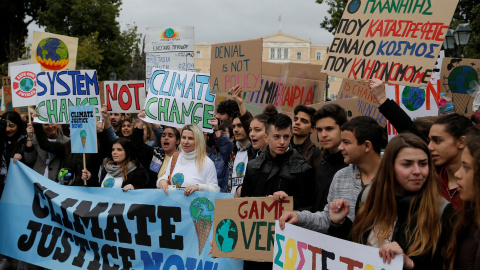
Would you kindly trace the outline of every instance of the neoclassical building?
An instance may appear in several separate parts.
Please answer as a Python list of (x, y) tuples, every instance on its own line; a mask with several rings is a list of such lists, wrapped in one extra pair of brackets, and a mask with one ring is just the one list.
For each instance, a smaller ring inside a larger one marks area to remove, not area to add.
[[(281, 63), (296, 62), (323, 65), (326, 58), (327, 50), (329, 45), (317, 44), (312, 44), (310, 39), (305, 39), (287, 34), (279, 30), (277, 33), (265, 36), (263, 36), (263, 49), (262, 60), (266, 62)], [(200, 43), (195, 43), (195, 72), (210, 73), (210, 68), (211, 46), (213, 43), (198, 42)], [(336, 99), (342, 81), (341, 78), (329, 77), (328, 98), (333, 100)]]

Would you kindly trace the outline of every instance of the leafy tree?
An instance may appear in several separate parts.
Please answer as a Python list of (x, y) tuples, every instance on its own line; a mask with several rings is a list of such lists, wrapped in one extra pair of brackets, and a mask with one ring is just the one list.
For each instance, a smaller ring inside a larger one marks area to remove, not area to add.
[(348, 2), (348, 0), (316, 0), (316, 3), (320, 4), (325, 3), (329, 5), (329, 8), (328, 13), (332, 16), (329, 18), (325, 16), (323, 21), (321, 22), (320, 26), (328, 31), (332, 33), (335, 33), (343, 14), (343, 12)]

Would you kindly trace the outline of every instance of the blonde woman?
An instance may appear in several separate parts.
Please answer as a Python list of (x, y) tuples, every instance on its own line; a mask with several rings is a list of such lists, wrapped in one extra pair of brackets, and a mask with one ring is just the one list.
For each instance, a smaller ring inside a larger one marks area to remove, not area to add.
[(203, 133), (201, 129), (194, 125), (185, 125), (181, 132), (180, 153), (177, 158), (171, 158), (166, 171), (157, 181), (157, 188), (163, 189), (168, 196), (168, 189), (173, 186), (177, 189), (183, 189), (186, 197), (196, 191), (219, 192), (220, 190), (218, 185), (216, 171), (214, 163), (206, 156), (206, 146)]

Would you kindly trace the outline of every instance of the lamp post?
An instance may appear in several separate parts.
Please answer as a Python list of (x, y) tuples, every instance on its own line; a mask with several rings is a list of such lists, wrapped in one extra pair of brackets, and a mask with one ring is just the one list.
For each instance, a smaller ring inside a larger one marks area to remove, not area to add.
[(110, 82), (111, 81), (116, 81), (117, 77), (117, 75), (113, 70), (109, 75)]
[[(472, 31), (472, 30), (467, 23), (456, 26), (458, 27), (454, 30), (451, 28), (449, 28), (446, 34), (443, 45), (445, 50), (452, 50), (453, 57), (462, 57), (463, 48), (468, 44)], [(459, 53), (458, 48), (461, 48)]]

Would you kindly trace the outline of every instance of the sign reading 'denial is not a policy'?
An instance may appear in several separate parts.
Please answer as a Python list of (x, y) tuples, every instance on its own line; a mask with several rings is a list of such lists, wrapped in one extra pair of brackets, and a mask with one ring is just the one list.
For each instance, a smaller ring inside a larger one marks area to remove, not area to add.
[(214, 44), (212, 45), (211, 54), (211, 63), (210, 67), (211, 73), (211, 83), (213, 91), (227, 91), (232, 87), (239, 85), (247, 92), (252, 91), (258, 91), (261, 84), (263, 39), (252, 40), (226, 43)]
[(104, 95), (106, 98), (106, 102), (108, 111), (122, 113), (138, 113), (142, 108), (145, 102), (146, 95), (145, 86), (145, 81), (104, 81)]
[(101, 117), (100, 110), (100, 100), (97, 74), (95, 70), (72, 70), (68, 71), (59, 71), (41, 72), (37, 74), (37, 82), (38, 86), (37, 93), (37, 112), (39, 116), (35, 118), (35, 122), (48, 123), (57, 123), (62, 124), (69, 123), (69, 113), (68, 108), (71, 106), (80, 106), (91, 105), (95, 107), (95, 115), (98, 121)]
[(357, 80), (366, 80), (376, 77), (387, 83), (414, 86), (427, 85), (454, 12), (458, 2), (457, 0), (350, 0), (346, 7), (329, 50), (324, 69), (329, 75)]
[(215, 93), (210, 91), (209, 79), (209, 75), (198, 73), (181, 71), (157, 69), (153, 71), (144, 108), (146, 116), (143, 121), (180, 128), (188, 124), (194, 124), (201, 128), (205, 132), (212, 132), (212, 126), (208, 121), (214, 115), (215, 109)]

